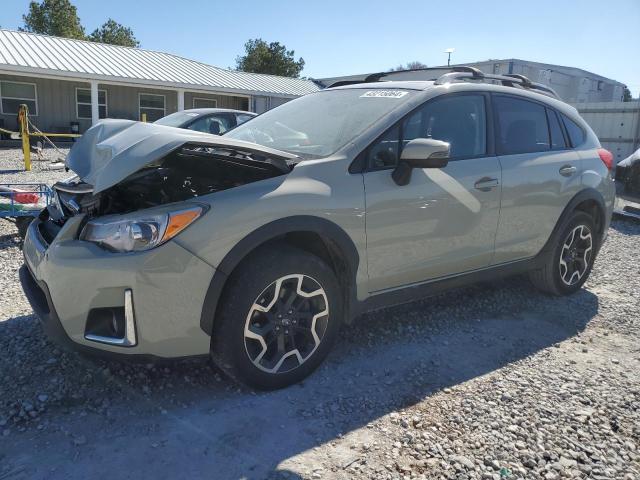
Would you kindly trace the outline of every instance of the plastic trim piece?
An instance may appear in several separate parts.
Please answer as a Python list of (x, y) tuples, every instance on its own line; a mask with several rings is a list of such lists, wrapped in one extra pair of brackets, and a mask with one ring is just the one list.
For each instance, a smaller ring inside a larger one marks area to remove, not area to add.
[(85, 339), (91, 341), (124, 347), (133, 347), (137, 345), (137, 340), (135, 320), (133, 305), (132, 289), (125, 289), (124, 294), (125, 331), (124, 337), (120, 338), (116, 337), (110, 337), (91, 334), (85, 334)]

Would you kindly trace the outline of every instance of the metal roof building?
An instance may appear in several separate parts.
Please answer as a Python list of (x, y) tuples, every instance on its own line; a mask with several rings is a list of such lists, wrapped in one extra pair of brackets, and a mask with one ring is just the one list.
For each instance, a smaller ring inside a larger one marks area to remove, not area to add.
[(31, 114), (40, 118), (41, 128), (64, 127), (75, 121), (85, 128), (102, 116), (138, 118), (141, 112), (151, 119), (185, 108), (212, 106), (250, 110), (260, 112), (296, 97), (319, 90), (318, 86), (309, 80), (227, 70), (167, 53), (0, 29), (0, 118), (10, 125), (15, 113), (15, 101), (22, 100), (29, 105)]

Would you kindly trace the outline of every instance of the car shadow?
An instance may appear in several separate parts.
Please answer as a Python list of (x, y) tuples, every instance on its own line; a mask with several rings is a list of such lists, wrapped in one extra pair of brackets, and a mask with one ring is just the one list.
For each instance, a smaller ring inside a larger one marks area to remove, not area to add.
[[(86, 437), (86, 445), (76, 448), (68, 437), (62, 443), (83, 452), (75, 462), (68, 462), (69, 453), (52, 439), (62, 434), (52, 431), (49, 447), (27, 448), (32, 441), (26, 433), (7, 448), (8, 457), (21, 464), (27, 475), (54, 478), (111, 478), (113, 465), (121, 465), (132, 478), (171, 478), (179, 476), (218, 478), (308, 478), (311, 472), (295, 473), (310, 467), (308, 463), (298, 463), (297, 456), (304, 452), (313, 456), (313, 449), (373, 423), (385, 415), (417, 403), (441, 391), (495, 371), (580, 334), (598, 311), (598, 297), (584, 289), (570, 297), (557, 298), (540, 295), (522, 278), (516, 277), (452, 291), (432, 298), (367, 314), (343, 330), (340, 342), (324, 364), (308, 380), (278, 392), (257, 392), (235, 385), (206, 360), (134, 365), (86, 358), (76, 354), (64, 355), (44, 339), (34, 316), (22, 316), (0, 323), (0, 337), (10, 335), (26, 339), (36, 337), (38, 341), (12, 342), (0, 355), (0, 370), (8, 373), (0, 383), (22, 382), (21, 399), (30, 387), (36, 395), (53, 379), (66, 385), (53, 396), (42, 416), (61, 416), (67, 419), (66, 435)], [(344, 469), (364, 455), (357, 449), (346, 451), (344, 458), (332, 458), (332, 464)], [(4, 408), (15, 408), (18, 400), (4, 397)], [(33, 378), (21, 379), (20, 368), (36, 372)]]
[[(10, 248), (21, 247), (23, 241), (17, 233), (16, 234), (12, 234), (0, 235), (0, 250)], [(1, 222), (4, 219), (0, 219)]]

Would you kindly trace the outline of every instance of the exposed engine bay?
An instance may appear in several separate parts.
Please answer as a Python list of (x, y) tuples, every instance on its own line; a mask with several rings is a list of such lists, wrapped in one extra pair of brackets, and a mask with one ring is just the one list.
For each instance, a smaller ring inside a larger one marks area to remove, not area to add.
[(146, 166), (110, 188), (94, 195), (92, 185), (83, 182), (77, 177), (64, 182), (58, 182), (53, 186), (57, 199), (43, 214), (59, 226), (62, 226), (68, 217), (84, 213), (90, 218), (113, 214), (122, 214), (169, 203), (182, 201), (288, 173), (296, 163), (229, 148), (211, 148), (187, 144), (166, 156)]

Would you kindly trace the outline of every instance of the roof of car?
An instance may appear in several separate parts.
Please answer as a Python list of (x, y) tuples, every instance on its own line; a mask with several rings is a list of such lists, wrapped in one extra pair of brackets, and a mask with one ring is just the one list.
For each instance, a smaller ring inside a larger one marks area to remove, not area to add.
[(218, 108), (196, 108), (192, 109), (186, 109), (181, 112), (194, 113), (200, 115), (218, 113), (231, 113), (246, 114), (254, 116), (258, 114), (246, 111), (232, 109)]

